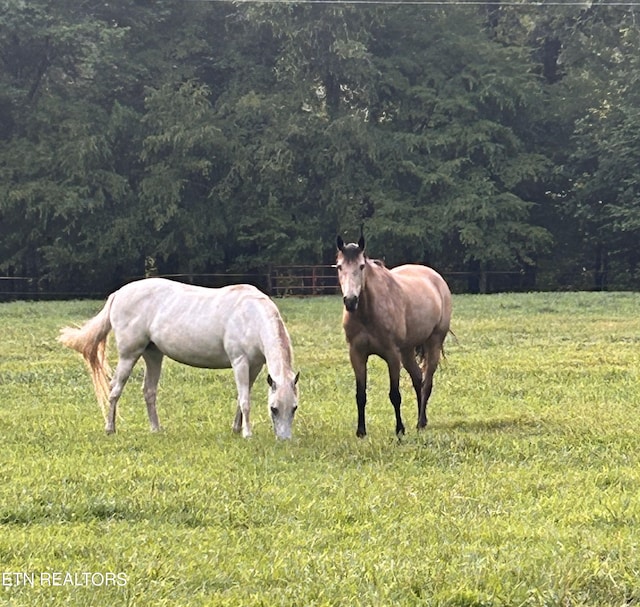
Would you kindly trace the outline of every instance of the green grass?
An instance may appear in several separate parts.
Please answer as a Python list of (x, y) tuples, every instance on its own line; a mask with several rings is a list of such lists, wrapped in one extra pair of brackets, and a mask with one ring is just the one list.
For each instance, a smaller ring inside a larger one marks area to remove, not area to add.
[[(640, 295), (627, 293), (455, 296), (453, 328), (457, 337), (447, 341), (447, 358), (437, 374), (427, 431), (416, 434), (416, 410), (407, 376), (403, 374), (404, 418), (409, 432), (402, 442), (396, 441), (384, 363), (371, 359), (367, 439), (356, 440), (355, 386), (340, 325), (341, 308), (339, 298), (277, 300), (294, 341), (297, 367), (302, 371), (300, 408), (291, 443), (276, 442), (268, 419), (264, 375), (259, 377), (254, 396), (254, 436), (249, 442), (230, 432), (236, 397), (231, 373), (166, 364), (160, 386), (159, 413), (166, 432), (150, 434), (140, 388), (141, 368), (137, 368), (122, 398), (118, 435), (107, 437), (82, 360), (55, 342), (59, 326), (89, 318), (102, 302), (0, 304), (0, 573), (32, 572), (35, 585), (0, 585), (0, 604), (15, 606), (74, 605), (409, 606), (619, 606), (640, 604), (640, 314)], [(40, 573), (124, 573), (127, 585), (46, 586), (39, 582)]]

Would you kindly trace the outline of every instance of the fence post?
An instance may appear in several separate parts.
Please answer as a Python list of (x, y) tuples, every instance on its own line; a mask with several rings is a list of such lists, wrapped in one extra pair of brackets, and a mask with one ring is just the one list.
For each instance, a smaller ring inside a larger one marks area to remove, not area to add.
[(267, 293), (271, 298), (273, 294), (272, 274), (273, 272), (273, 264), (269, 263), (267, 268), (267, 272), (266, 276), (267, 280)]

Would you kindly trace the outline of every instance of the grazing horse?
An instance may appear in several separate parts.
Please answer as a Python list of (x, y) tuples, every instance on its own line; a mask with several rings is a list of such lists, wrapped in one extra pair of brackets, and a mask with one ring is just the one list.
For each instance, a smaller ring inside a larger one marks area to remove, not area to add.
[[(128, 284), (109, 296), (103, 309), (81, 328), (63, 327), (59, 339), (63, 344), (80, 352), (88, 365), (97, 397), (105, 416), (107, 434), (115, 433), (117, 402), (136, 362), (142, 357), (146, 365), (143, 388), (151, 430), (160, 430), (156, 407), (157, 388), (164, 356), (194, 367), (215, 369), (232, 368), (237, 388), (238, 405), (232, 429), (246, 437), (251, 437), (250, 410), (250, 391), (258, 374), (266, 361), (269, 387), (268, 403), (276, 437), (286, 439), (291, 437), (292, 424), (298, 401), (296, 384), (299, 376), (292, 370), (293, 358), (290, 338), (277, 308), (270, 298), (251, 285), (235, 285), (217, 289), (194, 286), (160, 278), (148, 278)], [(112, 378), (106, 356), (106, 341), (111, 328), (114, 332), (119, 356), (118, 364)]]
[(390, 382), (389, 397), (395, 411), (397, 436), (403, 435), (405, 430), (401, 416), (401, 395), (399, 389), (400, 370), (403, 365), (411, 377), (418, 404), (418, 430), (427, 426), (427, 405), (433, 386), (433, 376), (439, 363), (445, 338), (449, 331), (451, 314), (451, 293), (444, 279), (433, 269), (420, 265), (403, 265), (390, 270), (381, 263), (369, 259), (365, 254), (365, 241), (362, 235), (359, 242), (346, 244), (339, 235), (337, 241), (338, 252), (336, 266), (344, 303), (343, 326), (349, 347), (349, 354), (356, 380), (356, 399), (358, 411), (357, 437), (366, 436), (365, 407), (366, 401), (367, 362), (370, 355), (377, 355), (387, 362)]

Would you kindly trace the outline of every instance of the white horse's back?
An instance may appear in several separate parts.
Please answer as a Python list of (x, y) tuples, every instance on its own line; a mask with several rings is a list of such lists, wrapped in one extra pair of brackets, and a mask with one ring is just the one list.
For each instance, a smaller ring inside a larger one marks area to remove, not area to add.
[(194, 367), (213, 368), (231, 368), (230, 353), (241, 343), (245, 350), (254, 350), (257, 337), (256, 324), (259, 318), (258, 309), (274, 306), (269, 298), (253, 286), (243, 284), (214, 289), (189, 285), (161, 278), (153, 278), (128, 284), (116, 292), (110, 315), (112, 325), (118, 341), (118, 349), (120, 353), (146, 348), (150, 341), (165, 355), (174, 360)]

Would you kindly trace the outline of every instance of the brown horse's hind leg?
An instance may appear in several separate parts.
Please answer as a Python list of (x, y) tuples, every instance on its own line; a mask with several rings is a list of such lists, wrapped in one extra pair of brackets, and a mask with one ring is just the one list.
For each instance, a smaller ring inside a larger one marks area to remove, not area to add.
[(422, 372), (418, 363), (415, 357), (415, 353), (412, 349), (409, 353), (403, 353), (402, 359), (403, 365), (411, 377), (412, 384), (416, 395), (417, 402), (418, 416), (420, 413), (422, 385)]
[(433, 334), (424, 346), (424, 360), (423, 365), (424, 371), (418, 417), (418, 429), (422, 429), (426, 427), (428, 421), (427, 414), (428, 401), (432, 392), (433, 386), (433, 377), (440, 361), (444, 336)]

